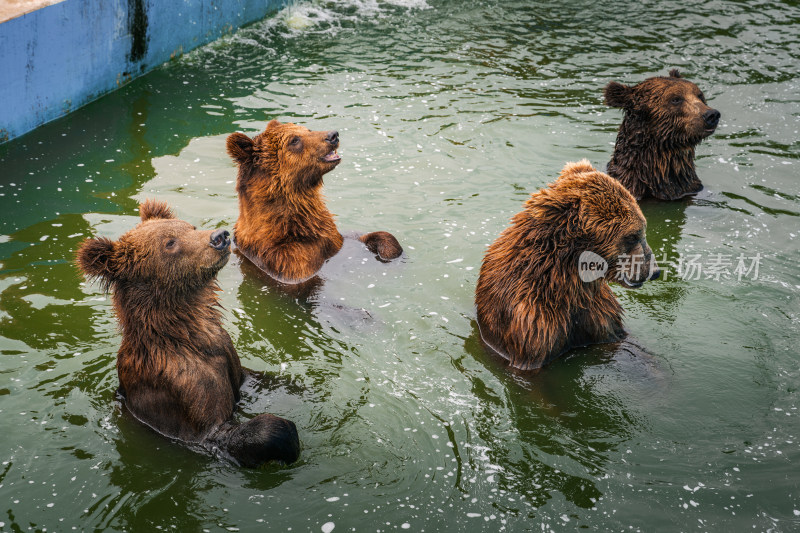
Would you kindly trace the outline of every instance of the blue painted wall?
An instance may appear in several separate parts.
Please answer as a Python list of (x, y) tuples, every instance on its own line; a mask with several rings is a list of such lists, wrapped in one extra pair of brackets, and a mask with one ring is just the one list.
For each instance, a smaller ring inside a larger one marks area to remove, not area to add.
[(0, 143), (10, 140), (65, 114), (107, 93), (175, 56), (211, 41), (243, 25), (260, 19), (284, 4), (285, 0), (66, 0), (0, 24)]

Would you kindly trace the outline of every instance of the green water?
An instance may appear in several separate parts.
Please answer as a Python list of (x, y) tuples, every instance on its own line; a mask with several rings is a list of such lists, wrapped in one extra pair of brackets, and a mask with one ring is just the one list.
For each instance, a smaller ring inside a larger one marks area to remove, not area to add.
[[(695, 2), (564, 3), (349, 0), (341, 3), (303, 2), (167, 65), (60, 120), (0, 148), (0, 531), (134, 530), (409, 531), (529, 531), (578, 529), (664, 531), (795, 531), (800, 529), (800, 304), (800, 69), (800, 8), (797, 3)], [(343, 164), (326, 177), (326, 196), (342, 230), (390, 230), (404, 246), (407, 257), (385, 266), (351, 247), (326, 268), (326, 280), (305, 304), (275, 290), (234, 259), (220, 274), (226, 324), (244, 364), (276, 377), (258, 390), (246, 390), (242, 413), (271, 412), (296, 421), (303, 447), (299, 463), (248, 471), (167, 441), (128, 418), (116, 400), (115, 354), (120, 340), (107, 295), (81, 278), (70, 262), (78, 242), (90, 235), (117, 237), (136, 223), (137, 203), (150, 196), (168, 200), (181, 217), (203, 228), (233, 227), (237, 214), (234, 167), (224, 152), (224, 137), (235, 130), (256, 133), (273, 117), (341, 132)], [(602, 105), (601, 89), (609, 81), (635, 82), (679, 66), (723, 115), (720, 128), (698, 148), (697, 170), (707, 189), (683, 203), (643, 203), (650, 243), (660, 259), (700, 256), (701, 276), (671, 274), (634, 292), (615, 287), (636, 345), (577, 349), (535, 377), (514, 376), (483, 352), (476, 329), (473, 296), (482, 254), (531, 192), (553, 180), (565, 162), (585, 157), (602, 168), (609, 159), (621, 114)], [(715, 258), (736, 259), (758, 257), (758, 274), (707, 276)]]

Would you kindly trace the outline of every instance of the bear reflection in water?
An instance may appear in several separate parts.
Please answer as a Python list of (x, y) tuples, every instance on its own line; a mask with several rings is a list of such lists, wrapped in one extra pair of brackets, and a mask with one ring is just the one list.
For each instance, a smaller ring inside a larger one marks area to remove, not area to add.
[[(357, 240), (345, 239), (339, 253), (327, 260), (312, 277), (296, 283), (285, 283), (276, 279), (239, 254), (233, 260), (233, 264), (238, 266), (245, 281), (239, 289), (240, 305), (250, 313), (253, 321), (261, 323), (268, 313), (272, 323), (268, 328), (274, 332), (278, 323), (284, 322), (288, 328), (295, 320), (306, 321), (305, 312), (295, 317), (295, 309), (300, 308), (310, 312), (316, 320), (316, 325), (348, 330), (377, 327), (382, 324), (376, 311), (365, 308), (368, 298), (355, 298), (353, 292), (367, 285), (369, 280), (379, 282), (386, 281), (386, 270), (373, 259), (371, 253)], [(361, 305), (350, 305), (355, 300), (361, 300)], [(282, 313), (288, 316), (277, 316)]]

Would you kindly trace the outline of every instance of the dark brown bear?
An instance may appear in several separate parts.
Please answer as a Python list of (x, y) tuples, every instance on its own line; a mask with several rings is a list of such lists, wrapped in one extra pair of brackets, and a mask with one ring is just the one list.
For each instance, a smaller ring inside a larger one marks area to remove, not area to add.
[(105, 290), (113, 289), (113, 305), (123, 336), (117, 359), (117, 371), (125, 406), (136, 418), (166, 436), (227, 453), (242, 465), (255, 466), (273, 460), (292, 462), (299, 457), (299, 439), (293, 422), (264, 413), (240, 425), (231, 421), (245, 374), (228, 333), (223, 329), (217, 296), (216, 273), (227, 263), (230, 253), (230, 241), (228, 231), (200, 231), (187, 222), (176, 219), (167, 204), (148, 200), (140, 206), (141, 223), (115, 241), (104, 238), (86, 239), (77, 252), (77, 264), (86, 275), (101, 280)]
[[(476, 293), (478, 322), (483, 340), (517, 369), (536, 370), (573, 347), (620, 340), (625, 335), (622, 309), (608, 285), (608, 280), (619, 280), (623, 286), (635, 288), (660, 275), (645, 237), (646, 221), (634, 198), (619, 182), (596, 170), (585, 160), (565, 166), (556, 182), (531, 195), (521, 211), (488, 249), (481, 267)], [(583, 271), (588, 253), (596, 254), (598, 262), (605, 262), (608, 271)]]
[[(240, 209), (233, 236), (238, 250), (258, 267), (283, 283), (298, 283), (312, 277), (326, 261), (340, 250), (344, 239), (337, 229), (333, 216), (326, 207), (322, 195), (323, 175), (335, 168), (342, 160), (337, 153), (339, 138), (337, 131), (311, 131), (300, 125), (272, 120), (263, 132), (253, 138), (241, 133), (231, 134), (227, 140), (227, 152), (238, 164), (237, 190)], [(403, 250), (395, 237), (386, 232), (374, 232), (361, 235), (353, 235), (382, 260), (387, 261), (399, 257)]]
[(624, 118), (619, 130), (613, 155), (607, 169), (608, 174), (617, 179), (638, 199), (652, 197), (663, 200), (674, 200), (700, 191), (703, 187), (695, 171), (695, 147), (705, 138), (714, 133), (720, 118), (720, 112), (709, 107), (702, 92), (695, 84), (682, 78), (677, 70), (673, 68), (668, 77), (651, 77), (632, 87), (611, 81), (604, 89), (605, 102), (608, 106), (623, 108)]

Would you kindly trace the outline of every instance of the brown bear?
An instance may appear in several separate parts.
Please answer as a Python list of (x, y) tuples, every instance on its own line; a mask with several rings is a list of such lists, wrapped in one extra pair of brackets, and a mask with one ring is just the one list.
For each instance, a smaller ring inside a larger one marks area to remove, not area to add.
[[(234, 240), (239, 251), (254, 264), (274, 278), (285, 283), (298, 283), (313, 277), (326, 261), (342, 248), (343, 238), (336, 226), (333, 215), (326, 208), (322, 194), (323, 176), (342, 161), (338, 153), (339, 136), (337, 131), (311, 131), (299, 125), (271, 120), (263, 132), (251, 139), (243, 133), (232, 133), (227, 140), (227, 151), (238, 165), (237, 189), (240, 210), (234, 231)], [(400, 257), (402, 249), (396, 238), (387, 232), (373, 232), (362, 235), (354, 234), (348, 236), (359, 240), (381, 260), (386, 261)]]
[(647, 197), (652, 197), (663, 200), (673, 200), (696, 193), (703, 187), (695, 171), (695, 147), (704, 139), (714, 133), (720, 118), (720, 112), (709, 107), (702, 92), (695, 84), (681, 77), (677, 69), (672, 69), (667, 77), (651, 77), (632, 87), (611, 81), (604, 89), (605, 103), (610, 106), (622, 108), (625, 114), (617, 136), (614, 152), (607, 168), (607, 173), (621, 182), (637, 200)]
[(113, 306), (122, 330), (122, 340), (117, 359), (120, 394), (128, 411), (140, 421), (166, 436), (227, 454), (244, 466), (257, 466), (268, 461), (294, 462), (299, 456), (299, 438), (293, 422), (268, 414), (261, 414), (242, 424), (233, 423), (232, 418), (245, 374), (231, 339), (223, 327), (217, 296), (216, 273), (227, 263), (230, 253), (230, 239), (227, 230), (198, 230), (187, 222), (177, 219), (165, 203), (148, 200), (140, 206), (141, 223), (115, 241), (105, 238), (90, 238), (83, 242), (77, 253), (77, 264), (82, 272), (101, 281), (105, 290), (113, 289)]
[[(554, 183), (530, 196), (523, 209), (487, 250), (480, 271), (476, 294), (478, 324), (484, 342), (516, 368), (524, 370), (538, 369), (573, 347), (620, 340), (624, 335), (622, 309), (608, 285), (608, 280), (618, 280), (623, 286), (635, 288), (660, 275), (645, 237), (646, 221), (635, 199), (619, 182), (592, 167), (586, 159), (576, 163), (568, 163)], [(596, 270), (583, 270), (591, 260)]]

